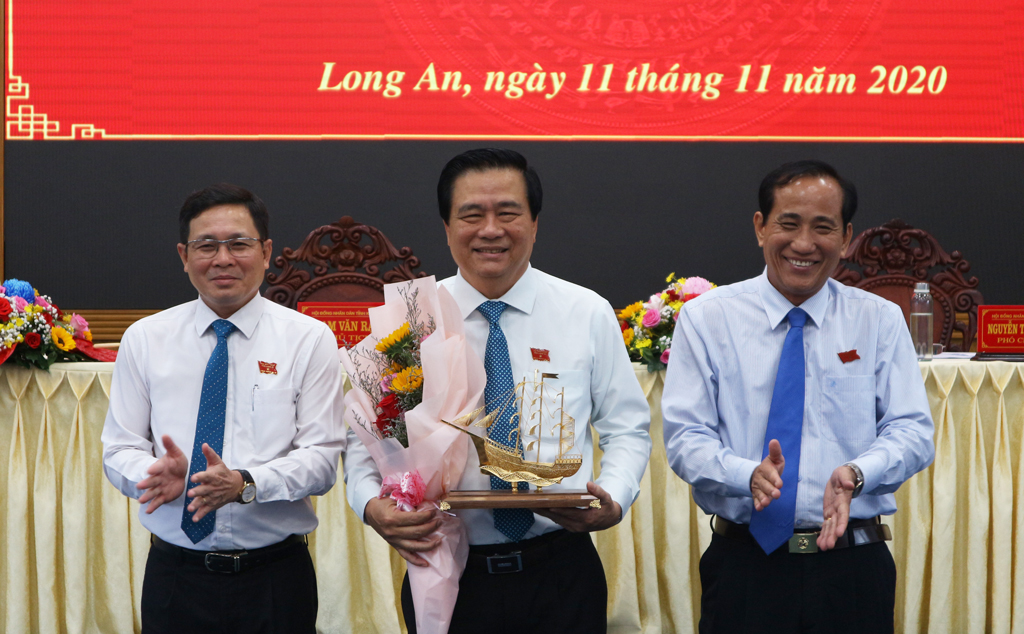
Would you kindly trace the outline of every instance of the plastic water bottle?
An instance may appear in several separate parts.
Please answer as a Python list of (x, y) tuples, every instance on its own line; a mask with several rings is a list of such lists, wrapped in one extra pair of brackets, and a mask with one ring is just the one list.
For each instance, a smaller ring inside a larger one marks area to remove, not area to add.
[(919, 361), (931, 361), (933, 352), (933, 300), (928, 283), (916, 283), (914, 294), (911, 300), (910, 328), (912, 339)]

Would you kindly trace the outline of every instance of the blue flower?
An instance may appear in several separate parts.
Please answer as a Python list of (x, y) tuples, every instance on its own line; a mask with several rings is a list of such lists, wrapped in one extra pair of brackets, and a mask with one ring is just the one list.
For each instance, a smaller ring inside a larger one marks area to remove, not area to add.
[(20, 280), (11, 278), (3, 282), (7, 297), (20, 296), (30, 304), (34, 303), (35, 297), (34, 289), (30, 283)]

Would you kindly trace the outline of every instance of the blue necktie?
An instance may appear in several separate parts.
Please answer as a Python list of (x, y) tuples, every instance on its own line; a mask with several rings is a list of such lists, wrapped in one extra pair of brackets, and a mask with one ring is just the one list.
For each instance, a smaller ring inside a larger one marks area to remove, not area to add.
[[(231, 322), (221, 319), (213, 322), (212, 326), (218, 338), (217, 343), (210, 357), (205, 371), (194, 442), (187, 481), (187, 491), (199, 485), (191, 481), (192, 476), (207, 469), (207, 460), (201, 449), (204, 443), (208, 444), (218, 455), (222, 455), (225, 424), (226, 399), (228, 379), (228, 355), (227, 338), (236, 328)], [(200, 542), (214, 530), (216, 512), (207, 513), (199, 522), (192, 522), (193, 513), (187, 508), (191, 501), (186, 494), (181, 525), (182, 529), (194, 544)]]
[(801, 441), (804, 413), (805, 381), (805, 366), (803, 340), (803, 329), (808, 316), (801, 308), (793, 308), (787, 315), (790, 326), (782, 350), (769, 413), (762, 456), (762, 460), (769, 455), (769, 441), (775, 438), (779, 441), (785, 461), (785, 469), (780, 498), (771, 501), (768, 507), (760, 511), (754, 511), (750, 523), (750, 532), (766, 554), (770, 554), (784, 543), (793, 535), (801, 451)]
[[(490, 324), (484, 362), (487, 378), (484, 394), (486, 411), (490, 412), (498, 408), (506, 396), (515, 389), (507, 342), (499, 323), (500, 316), (508, 306), (503, 301), (486, 301), (476, 309), (483, 314)], [(512, 541), (520, 541), (525, 534), (534, 523), (533, 513), (526, 509), (494, 509), (495, 528)], [(506, 446), (512, 446), (509, 436), (513, 428), (513, 418), (514, 408), (509, 407), (492, 424), (489, 431), (489, 438)], [(512, 489), (512, 484), (494, 476), (490, 476), (491, 489)], [(515, 446), (522, 456), (521, 440), (517, 433)], [(529, 486), (520, 482), (519, 490), (525, 490)]]

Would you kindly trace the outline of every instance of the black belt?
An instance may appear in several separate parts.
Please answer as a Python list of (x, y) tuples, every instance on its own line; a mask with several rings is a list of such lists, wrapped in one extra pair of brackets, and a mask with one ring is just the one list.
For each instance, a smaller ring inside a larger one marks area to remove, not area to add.
[(527, 568), (533, 568), (552, 561), (554, 557), (563, 552), (570, 541), (581, 538), (591, 539), (587, 533), (571, 533), (566, 530), (556, 530), (534, 538), (517, 542), (470, 546), (470, 552), (467, 563), (467, 570), (499, 574), (520, 572)]
[[(849, 519), (845, 533), (838, 538), (833, 548), (837, 549), (863, 545), (884, 541), (890, 541), (892, 537), (889, 527), (881, 523), (880, 516), (868, 519)], [(789, 552), (796, 554), (814, 553), (819, 551), (815, 542), (821, 528), (797, 528), (789, 541)], [(753, 540), (748, 525), (734, 523), (715, 515), (712, 525), (714, 533), (733, 539)]]
[(305, 548), (306, 540), (305, 535), (292, 535), (279, 543), (257, 549), (236, 551), (201, 551), (188, 549), (171, 544), (154, 535), (150, 538), (152, 547), (158, 550), (175, 556), (183, 564), (200, 567), (213, 572), (232, 574), (241, 572), (279, 560), (291, 555), (300, 546)]

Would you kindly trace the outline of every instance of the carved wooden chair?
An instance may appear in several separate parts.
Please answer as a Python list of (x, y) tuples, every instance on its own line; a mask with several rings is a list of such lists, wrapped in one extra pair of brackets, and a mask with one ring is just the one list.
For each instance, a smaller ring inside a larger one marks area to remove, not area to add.
[(383, 284), (427, 276), (425, 272), (413, 272), (421, 263), (408, 246), (398, 250), (378, 228), (355, 222), (349, 215), (331, 224), (322, 226), (310, 233), (298, 249), (285, 248), (272, 264), (282, 271), (278, 274), (268, 270), (265, 281), (269, 284), (264, 296), (272, 301), (294, 309), (299, 302), (383, 302)]
[(984, 301), (977, 287), (980, 281), (974, 276), (964, 277), (971, 267), (958, 250), (948, 254), (928, 231), (914, 228), (897, 218), (878, 227), (867, 229), (855, 237), (832, 275), (837, 281), (872, 292), (892, 301), (901, 307), (909, 323), (910, 300), (917, 282), (928, 282), (933, 296), (935, 341), (944, 345), (949, 351), (969, 351), (976, 334), (978, 307)]

